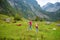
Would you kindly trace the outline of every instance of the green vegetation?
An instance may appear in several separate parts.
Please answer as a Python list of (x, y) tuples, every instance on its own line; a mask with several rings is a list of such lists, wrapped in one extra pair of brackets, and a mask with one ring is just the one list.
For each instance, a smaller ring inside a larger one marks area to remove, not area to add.
[(41, 18), (37, 16), (36, 17), (34, 21), (45, 21), (45, 19), (43, 18)]
[(23, 19), (22, 18), (20, 15), (16, 14), (14, 18), (14, 20), (18, 21)]
[(0, 5), (1, 11), (0, 9), (0, 14), (5, 14), (6, 15), (13, 16), (15, 11), (14, 11), (13, 7), (11, 7), (9, 3), (8, 4), (7, 0), (0, 0)]
[[(15, 23), (9, 22), (11, 23), (7, 23), (4, 21), (0, 20), (0, 40), (60, 40), (60, 27), (56, 26), (57, 23), (53, 22), (49, 25), (47, 25), (45, 21), (39, 22), (41, 21), (36, 21), (36, 22), (34, 21), (33, 20), (32, 30), (28, 30), (29, 25), (28, 24), (28, 20), (23, 19), (25, 20), (23, 21), (18, 21)], [(38, 33), (36, 33), (35, 23), (37, 22), (37, 24), (38, 22), (39, 28)], [(56, 30), (51, 30), (54, 28), (56, 28)], [(18, 26), (18, 24), (21, 24), (21, 26)]]

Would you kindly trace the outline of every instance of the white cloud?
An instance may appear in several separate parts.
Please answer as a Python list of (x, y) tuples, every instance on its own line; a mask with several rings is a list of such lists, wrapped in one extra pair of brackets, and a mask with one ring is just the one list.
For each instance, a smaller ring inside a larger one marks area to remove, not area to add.
[(48, 3), (49, 2), (53, 3), (58, 2), (60, 2), (60, 0), (37, 0), (38, 4), (40, 4), (40, 6), (42, 6)]

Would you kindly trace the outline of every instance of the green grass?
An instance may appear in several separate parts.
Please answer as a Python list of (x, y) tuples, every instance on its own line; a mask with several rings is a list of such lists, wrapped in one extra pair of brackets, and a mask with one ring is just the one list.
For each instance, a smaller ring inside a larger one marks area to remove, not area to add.
[[(45, 25), (47, 24), (44, 22), (39, 22), (38, 20), (37, 24), (38, 22), (39, 28), (38, 33), (36, 33), (35, 24), (37, 22), (34, 21), (33, 20), (32, 30), (28, 30), (29, 24), (28, 26), (28, 21), (19, 21), (16, 23), (7, 23), (3, 21), (0, 20), (0, 40), (60, 40), (60, 27), (57, 27), (56, 24), (58, 23), (53, 22), (49, 25)], [(21, 26), (17, 26), (17, 24), (18, 24), (21, 23), (23, 25)], [(52, 28), (56, 28), (58, 30), (52, 30)]]

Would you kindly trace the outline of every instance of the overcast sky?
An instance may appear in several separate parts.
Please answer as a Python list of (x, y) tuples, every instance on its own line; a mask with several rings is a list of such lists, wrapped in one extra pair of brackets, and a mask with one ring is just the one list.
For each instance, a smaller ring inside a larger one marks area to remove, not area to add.
[(42, 6), (48, 3), (49, 1), (51, 3), (60, 2), (60, 0), (36, 0), (38, 1), (38, 5), (39, 3), (41, 7)]

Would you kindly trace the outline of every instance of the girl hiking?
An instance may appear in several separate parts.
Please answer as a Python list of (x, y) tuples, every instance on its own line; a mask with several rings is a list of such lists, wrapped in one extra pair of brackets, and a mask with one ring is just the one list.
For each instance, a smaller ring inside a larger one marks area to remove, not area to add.
[(32, 21), (30, 19), (29, 24), (29, 28), (31, 31), (32, 27)]
[(37, 23), (35, 24), (36, 32), (38, 32), (38, 24)]

